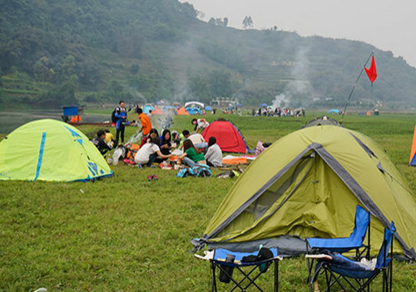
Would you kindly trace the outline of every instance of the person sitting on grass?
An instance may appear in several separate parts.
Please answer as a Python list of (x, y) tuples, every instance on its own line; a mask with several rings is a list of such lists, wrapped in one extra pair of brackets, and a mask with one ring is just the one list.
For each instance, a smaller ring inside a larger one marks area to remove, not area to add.
[[(164, 129), (160, 138), (161, 142), (160, 145), (160, 149), (162, 154), (167, 155), (171, 154), (171, 149), (175, 149), (174, 148), (171, 141), (171, 133), (169, 129)], [(167, 159), (157, 158), (156, 158), (155, 162), (160, 163), (161, 163)]]
[(191, 140), (189, 139), (188, 139), (183, 142), (183, 147), (184, 153), (179, 157), (183, 162), (185, 164), (191, 167), (195, 166), (197, 163), (202, 164), (206, 164), (206, 161), (204, 156), (203, 153), (200, 153), (199, 149), (195, 147)]
[(212, 136), (212, 137), (209, 138), (208, 143), (208, 149), (205, 155), (206, 161), (207, 161), (207, 165), (211, 167), (222, 167), (222, 151), (220, 147), (216, 143), (216, 138)]
[(157, 129), (153, 128), (152, 128), (148, 134), (149, 135), (144, 136), (141, 142), (140, 147), (141, 147), (145, 144), (151, 141), (154, 137), (158, 137), (159, 135)]
[(105, 136), (104, 140), (110, 147), (114, 147), (115, 143), (115, 139), (112, 133), (107, 129), (103, 130), (105, 131)]
[(96, 137), (92, 140), (91, 141), (96, 147), (103, 156), (104, 156), (104, 158), (108, 151), (110, 151), (112, 148), (108, 145), (107, 144), (104, 139), (105, 139), (106, 133), (104, 130), (99, 130), (97, 133), (97, 137)]
[[(192, 134), (187, 130), (183, 130), (182, 135), (183, 133), (184, 139), (184, 140), (188, 139), (191, 140), (194, 146), (199, 149), (203, 152), (205, 153), (208, 146), (208, 143), (206, 143), (204, 138), (201, 134), (197, 133), (192, 133)], [(179, 149), (183, 149), (183, 143), (181, 142), (182, 143), (179, 148)]]
[(166, 130), (163, 130), (162, 134), (160, 137), (161, 141), (160, 148), (162, 153), (166, 155), (170, 154), (171, 150), (171, 149), (175, 148), (172, 146), (171, 137), (171, 133), (169, 129), (164, 129)]
[(135, 156), (134, 161), (138, 164), (146, 165), (150, 168), (157, 157), (159, 157), (163, 159), (167, 159), (167, 158), (171, 157), (171, 154), (167, 155), (162, 154), (159, 147), (160, 143), (160, 139), (157, 135), (149, 143), (145, 143), (138, 151)]

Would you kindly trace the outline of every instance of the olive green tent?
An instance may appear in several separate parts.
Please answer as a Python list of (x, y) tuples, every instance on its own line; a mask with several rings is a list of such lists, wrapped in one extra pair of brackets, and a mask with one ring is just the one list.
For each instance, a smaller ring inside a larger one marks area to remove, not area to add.
[(395, 235), (395, 251), (412, 259), (416, 259), (414, 248), (416, 244), (416, 203), (410, 189), (404, 179), (383, 150), (371, 139), (357, 132), (349, 130), (338, 125), (319, 125), (307, 127), (290, 134), (275, 142), (254, 161), (239, 178), (221, 204), (208, 225), (203, 236), (192, 241), (195, 246), (224, 247), (243, 250), (250, 250), (261, 244), (278, 246), (281, 252), (289, 255), (306, 251), (305, 237), (348, 237), (353, 229), (356, 205), (360, 205), (371, 213), (371, 253), (377, 254), (382, 241), (384, 227), (390, 226), (390, 221), (394, 221), (397, 231)]
[(98, 178), (113, 175), (112, 171), (103, 157), (90, 140), (81, 132), (72, 126), (57, 120), (44, 119), (31, 122), (24, 125), (15, 130), (3, 139), (0, 143), (0, 180), (23, 180), (34, 181), (38, 180), (51, 181), (86, 181), (93, 180)]

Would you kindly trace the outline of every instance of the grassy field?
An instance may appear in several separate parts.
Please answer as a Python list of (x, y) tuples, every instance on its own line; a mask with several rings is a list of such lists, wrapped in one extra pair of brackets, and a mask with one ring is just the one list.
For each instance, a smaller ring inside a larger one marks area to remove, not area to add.
[[(0, 272), (0, 291), (32, 291), (43, 286), (51, 291), (210, 291), (210, 274), (209, 263), (194, 259), (190, 240), (203, 234), (206, 224), (236, 179), (198, 178), (176, 178), (176, 171), (147, 168), (140, 169), (120, 164), (112, 166), (115, 176), (91, 183), (0, 182)], [(379, 116), (346, 116), (343, 123), (345, 127), (358, 131), (372, 138), (384, 148), (412, 187), (416, 191), (415, 169), (408, 166), (409, 157), (416, 116), (401, 114), (383, 114)], [(226, 116), (240, 128), (250, 148), (254, 148), (258, 141), (272, 142), (298, 129), (311, 119), (323, 113), (308, 113), (306, 118), (288, 118), (237, 116)], [(306, 263), (303, 257), (283, 260), (280, 264), (280, 291), (309, 291), (306, 281), (307, 275)], [(394, 261), (394, 291), (416, 291), (416, 269), (410, 263)], [(176, 116), (171, 128), (180, 131), (187, 129), (191, 130), (190, 117)], [(84, 126), (80, 129), (91, 138), (96, 134), (97, 128)], [(272, 273), (268, 272), (260, 283), (271, 288)], [(149, 182), (146, 177), (155, 173), (160, 180)], [(135, 132), (136, 128), (127, 128), (127, 138)], [(208, 121), (212, 121), (215, 116), (207, 116)], [(214, 176), (222, 171), (213, 170)], [(379, 291), (376, 285), (372, 291)]]

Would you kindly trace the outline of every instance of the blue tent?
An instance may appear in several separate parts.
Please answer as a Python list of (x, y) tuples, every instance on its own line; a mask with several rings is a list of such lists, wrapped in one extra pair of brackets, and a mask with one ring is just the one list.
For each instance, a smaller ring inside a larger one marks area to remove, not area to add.
[(187, 112), (191, 115), (195, 115), (198, 114), (202, 115), (202, 113), (198, 108), (194, 107), (189, 107), (185, 108)]
[(207, 106), (206, 105), (205, 110), (210, 111), (212, 111), (212, 107), (211, 106)]
[(342, 112), (340, 110), (336, 109), (332, 109), (327, 112), (328, 113), (334, 113), (339, 114)]
[(149, 112), (154, 110), (154, 107), (149, 105), (147, 105), (143, 107), (143, 111), (145, 114), (149, 114)]

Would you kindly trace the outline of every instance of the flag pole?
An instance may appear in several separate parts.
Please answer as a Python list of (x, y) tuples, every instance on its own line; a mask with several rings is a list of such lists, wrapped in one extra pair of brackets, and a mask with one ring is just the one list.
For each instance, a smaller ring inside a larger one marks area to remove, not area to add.
[(371, 58), (374, 54), (374, 52), (371, 52), (371, 53), (361, 70), (352, 89), (352, 91), (350, 93), (344, 108), (344, 110), (342, 114), (341, 122), (342, 124), (343, 119), (346, 114), (346, 110), (353, 93), (358, 82), (364, 70), (364, 69)]

